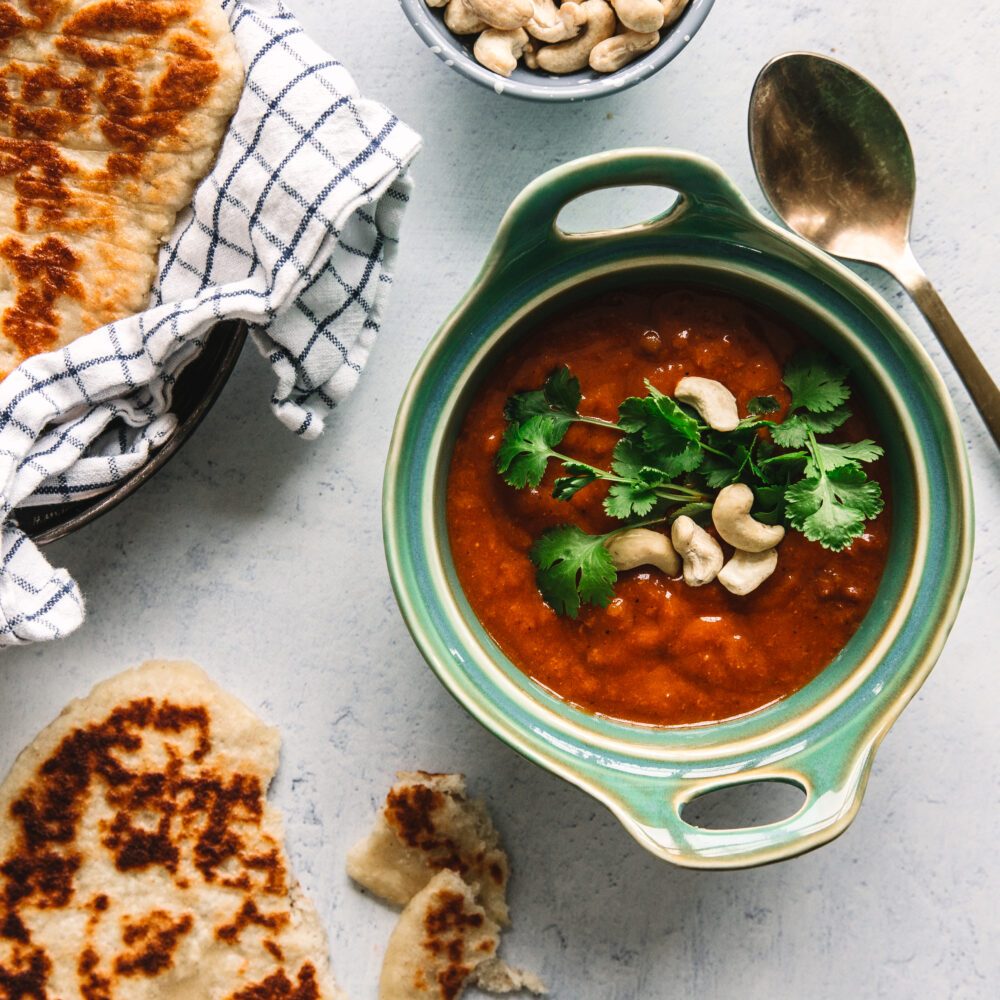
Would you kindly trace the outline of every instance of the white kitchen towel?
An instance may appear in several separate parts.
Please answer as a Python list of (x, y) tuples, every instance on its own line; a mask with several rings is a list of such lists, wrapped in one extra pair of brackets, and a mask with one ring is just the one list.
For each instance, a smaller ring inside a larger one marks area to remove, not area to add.
[(177, 421), (167, 412), (176, 375), (201, 347), (203, 336), (222, 318), (243, 318), (278, 378), (271, 403), (278, 418), (300, 436), (313, 437), (322, 432), (324, 416), (355, 386), (378, 330), (410, 184), (405, 170), (421, 146), (419, 137), (381, 105), (361, 97), (347, 70), (307, 38), (300, 25), (278, 0), (222, 0), (247, 72), (244, 92), (211, 174), (203, 181), (161, 253), (159, 275), (148, 311), (97, 330), (62, 350), (30, 358), (0, 383), (0, 483), (3, 523), (0, 551), (0, 646), (59, 638), (81, 625), (84, 614), (83, 596), (66, 571), (53, 569), (9, 517), (16, 507), (76, 500), (104, 491), (134, 472), (173, 431)]

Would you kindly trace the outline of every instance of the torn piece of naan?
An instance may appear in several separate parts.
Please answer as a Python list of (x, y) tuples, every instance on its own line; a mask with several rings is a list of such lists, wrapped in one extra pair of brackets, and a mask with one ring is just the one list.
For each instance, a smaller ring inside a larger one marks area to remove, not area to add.
[(468, 798), (462, 774), (399, 773), (368, 837), (349, 851), (346, 868), (351, 878), (381, 898), (402, 907), (442, 869), (452, 869), (475, 888), (489, 916), (501, 926), (509, 924), (506, 894), (510, 865), (483, 802)]
[[(30, 354), (55, 349), (106, 323), (139, 311), (147, 305), (160, 245), (214, 161), (242, 91), (243, 69), (227, 20), (217, 0), (0, 0), (0, 378)], [(105, 280), (110, 266), (116, 279)]]
[(348, 853), (347, 870), (351, 878), (379, 897), (404, 909), (384, 957), (379, 1000), (456, 1000), (468, 985), (475, 984), (485, 991), (499, 994), (526, 991), (542, 995), (547, 990), (537, 976), (509, 966), (496, 955), (502, 926), (510, 925), (506, 894), (509, 875), (509, 861), (483, 801), (468, 798), (464, 775), (422, 772), (399, 772), (371, 833)]
[(499, 944), (499, 927), (476, 901), (473, 890), (458, 874), (444, 868), (433, 876), (424, 888), (414, 896), (403, 911), (386, 949), (379, 985), (379, 1000), (455, 1000), (472, 980), (478, 967), (494, 958)]
[(332, 1000), (342, 1000), (330, 972), (326, 936), (314, 906), (299, 890), (289, 870), (280, 815), (265, 797), (278, 765), (279, 735), (190, 663), (152, 662), (101, 683), (88, 697), (73, 702), (20, 756), (0, 788), (0, 1000)]

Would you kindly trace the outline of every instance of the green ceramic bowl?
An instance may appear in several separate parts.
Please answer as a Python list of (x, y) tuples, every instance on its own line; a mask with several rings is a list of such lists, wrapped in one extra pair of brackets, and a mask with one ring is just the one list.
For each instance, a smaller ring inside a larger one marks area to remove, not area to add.
[[(763, 219), (711, 161), (687, 153), (637, 149), (596, 155), (551, 171), (525, 189), (505, 216), (481, 275), (425, 352), (402, 401), (388, 461), (384, 498), (384, 529), (389, 569), (401, 608), (417, 644), (440, 679), (470, 713), (525, 756), (582, 788), (607, 805), (645, 848), (677, 864), (705, 868), (744, 867), (792, 857), (833, 839), (849, 825), (859, 807), (875, 752), (885, 734), (928, 675), (953, 624), (970, 569), (973, 519), (967, 460), (954, 411), (941, 379), (915, 337), (881, 299), (846, 268)], [(736, 720), (691, 727), (658, 728), (635, 726), (585, 714), (551, 695), (514, 667), (482, 628), (461, 591), (450, 554), (444, 511), (445, 484), (455, 436), (469, 400), (493, 360), (549, 311), (610, 288), (655, 280), (690, 282), (737, 294), (786, 317), (849, 364), (856, 384), (878, 422), (890, 465), (894, 511), (888, 566), (872, 609), (849, 644), (813, 682), (781, 702)], [(801, 810), (783, 821), (746, 829), (712, 830), (691, 826), (680, 817), (684, 803), (717, 788), (761, 780), (790, 782), (806, 792)], [(625, 185), (662, 185), (680, 193), (670, 212), (640, 225), (609, 232), (567, 235), (554, 222), (565, 204), (592, 190)]]

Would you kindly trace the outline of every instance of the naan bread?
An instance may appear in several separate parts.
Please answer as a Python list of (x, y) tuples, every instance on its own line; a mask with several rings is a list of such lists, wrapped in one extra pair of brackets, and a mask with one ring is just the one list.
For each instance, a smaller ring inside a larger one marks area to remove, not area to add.
[(413, 773), (400, 773), (376, 819), (372, 833), (349, 852), (346, 868), (350, 877), (382, 899), (402, 907), (442, 869), (453, 870), (478, 891), (479, 897), (491, 919), (502, 926), (509, 923), (506, 893), (510, 865), (483, 802), (467, 798), (464, 776), (456, 774)]
[(329, 969), (326, 938), (314, 906), (298, 890), (288, 869), (280, 814), (266, 802), (266, 791), (278, 765), (279, 735), (190, 663), (152, 662), (100, 684), (87, 698), (73, 702), (23, 753), (0, 788), (0, 1000), (342, 1000)]
[(511, 993), (525, 990), (540, 994), (547, 992), (538, 977), (509, 966), (496, 956), (501, 926), (510, 924), (506, 895), (510, 864), (483, 801), (469, 799), (463, 774), (399, 773), (371, 833), (348, 853), (348, 875), (377, 896), (404, 909), (385, 954), (380, 985), (380, 1000), (455, 1000), (471, 982), (490, 993)]
[(155, 274), (159, 247), (214, 161), (242, 89), (243, 70), (229, 26), (217, 0), (0, 0), (0, 378), (30, 354), (58, 348), (102, 325), (144, 309)]
[(456, 1000), (473, 977), (477, 968), (494, 957), (499, 945), (499, 927), (476, 902), (473, 890), (458, 874), (445, 868), (438, 872), (405, 908), (388, 943), (379, 984), (379, 1000)]

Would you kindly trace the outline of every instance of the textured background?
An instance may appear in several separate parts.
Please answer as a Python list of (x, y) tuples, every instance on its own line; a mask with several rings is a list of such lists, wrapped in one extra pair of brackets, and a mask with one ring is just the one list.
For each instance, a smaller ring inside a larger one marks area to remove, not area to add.
[[(193, 657), (284, 732), (284, 759), (274, 794), (285, 810), (299, 873), (328, 922), (337, 974), (354, 1000), (371, 1000), (394, 913), (356, 892), (342, 874), (345, 850), (368, 826), (373, 808), (397, 768), (463, 769), (491, 805), (514, 857), (513, 909), (516, 927), (505, 943), (508, 958), (542, 973), (560, 999), (613, 1000), (698, 995), (714, 998), (979, 998), (999, 995), (996, 832), (1000, 797), (997, 630), (1000, 462), (953, 374), (915, 313), (888, 281), (866, 273), (905, 315), (942, 368), (955, 397), (972, 455), (978, 506), (977, 556), (968, 599), (936, 672), (885, 742), (858, 820), (840, 840), (804, 858), (757, 871), (712, 874), (679, 871), (647, 855), (592, 800), (522, 760), (469, 720), (424, 666), (399, 619), (382, 559), (379, 509), (382, 463), (398, 398), (424, 344), (474, 277), (505, 205), (537, 173), (581, 154), (626, 145), (667, 144), (697, 150), (719, 161), (760, 208), (745, 139), (745, 107), (756, 72), (770, 56), (791, 48), (835, 52), (881, 84), (910, 126), (921, 178), (915, 228), (917, 253), (990, 368), (999, 373), (997, 254), (1000, 109), (996, 99), (1000, 16), (986, 0), (908, 0), (718, 1), (702, 32), (676, 62), (639, 88), (590, 105), (545, 108), (502, 99), (461, 79), (425, 50), (393, 0), (292, 0), (317, 38), (351, 67), (364, 91), (385, 101), (426, 137), (385, 329), (360, 388), (314, 445), (293, 439), (268, 414), (269, 377), (260, 358), (248, 349), (220, 404), (177, 459), (124, 507), (49, 552), (76, 575), (89, 599), (89, 621), (64, 643), (4, 653), (0, 673), (0, 772), (68, 699), (119, 668), (151, 656)], [(580, 208), (579, 221), (616, 222), (626, 207), (636, 217), (661, 204), (635, 196)]]

